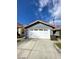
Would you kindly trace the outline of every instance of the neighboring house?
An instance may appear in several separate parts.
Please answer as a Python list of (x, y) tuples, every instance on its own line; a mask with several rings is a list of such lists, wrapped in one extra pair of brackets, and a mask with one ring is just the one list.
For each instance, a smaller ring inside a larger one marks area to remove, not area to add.
[(59, 28), (57, 28), (53, 30), (54, 32), (54, 36), (56, 36), (56, 38), (61, 38), (61, 29)]
[(53, 36), (53, 31), (52, 31), (55, 27), (48, 24), (48, 23), (38, 20), (32, 23), (27, 26), (25, 26), (25, 36), (28, 38), (33, 38), (36, 39), (34, 38), (39, 39), (51, 39), (51, 36)]
[(57, 32), (53, 35), (60, 36), (61, 36), (61, 29), (56, 29), (55, 31)]
[(24, 33), (24, 29), (22, 25), (18, 23), (17, 24), (17, 37), (22, 37)]

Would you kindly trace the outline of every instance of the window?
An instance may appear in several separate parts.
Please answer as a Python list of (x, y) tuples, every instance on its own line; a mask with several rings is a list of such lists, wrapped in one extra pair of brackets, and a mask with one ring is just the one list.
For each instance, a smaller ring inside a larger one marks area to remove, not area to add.
[(33, 31), (33, 29), (29, 29), (32, 31)]
[(34, 29), (36, 31), (39, 29)]
[(47, 29), (44, 29), (44, 31), (47, 31)]
[(41, 31), (43, 31), (43, 29), (38, 29)]

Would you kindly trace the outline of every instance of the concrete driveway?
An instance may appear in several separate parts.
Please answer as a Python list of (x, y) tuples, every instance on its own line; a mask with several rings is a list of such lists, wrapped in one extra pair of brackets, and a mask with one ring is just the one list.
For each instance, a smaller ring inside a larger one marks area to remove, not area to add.
[(39, 39), (41, 40), (35, 39), (33, 39), (28, 41), (26, 40), (17, 46), (17, 59), (62, 59), (60, 57), (60, 53), (57, 51), (53, 45), (53, 41), (47, 40), (43, 40)]

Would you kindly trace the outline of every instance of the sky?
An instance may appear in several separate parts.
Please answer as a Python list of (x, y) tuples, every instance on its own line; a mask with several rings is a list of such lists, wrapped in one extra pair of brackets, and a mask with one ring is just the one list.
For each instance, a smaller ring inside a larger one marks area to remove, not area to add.
[(53, 24), (53, 19), (54, 21), (54, 22), (56, 25), (60, 25), (61, 23), (61, 3), (60, 2), (62, 1), (58, 0), (17, 0), (17, 22), (24, 25), (27, 25), (32, 22), (37, 20), (41, 20), (46, 22), (50, 24)]

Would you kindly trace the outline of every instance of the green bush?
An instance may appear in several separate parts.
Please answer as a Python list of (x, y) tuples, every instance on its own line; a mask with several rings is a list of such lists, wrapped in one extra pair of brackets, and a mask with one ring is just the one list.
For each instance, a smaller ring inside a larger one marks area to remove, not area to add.
[(56, 43), (56, 44), (61, 50), (61, 43)]

